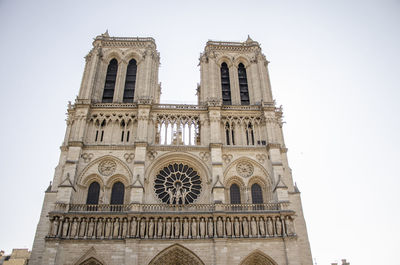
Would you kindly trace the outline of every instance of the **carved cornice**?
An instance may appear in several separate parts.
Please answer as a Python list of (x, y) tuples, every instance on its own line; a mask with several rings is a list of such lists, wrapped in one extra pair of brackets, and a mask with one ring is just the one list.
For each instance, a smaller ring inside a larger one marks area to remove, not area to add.
[(207, 146), (196, 146), (178, 145), (149, 145), (148, 148), (148, 150), (155, 151), (209, 151), (209, 147)]
[(266, 151), (266, 146), (237, 146), (223, 145), (222, 148), (224, 152), (239, 151)]
[(83, 145), (84, 145), (82, 141), (69, 141), (68, 144), (69, 147), (83, 147)]
[(274, 149), (280, 149), (281, 147), (282, 146), (278, 143), (268, 143), (267, 146), (267, 150)]

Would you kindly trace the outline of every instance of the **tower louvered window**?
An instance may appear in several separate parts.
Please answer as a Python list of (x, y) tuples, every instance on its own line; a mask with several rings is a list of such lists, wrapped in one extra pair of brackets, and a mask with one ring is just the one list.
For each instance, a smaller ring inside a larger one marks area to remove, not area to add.
[(221, 74), (221, 79), (222, 97), (223, 105), (231, 105), (231, 93), (230, 84), (229, 73), (229, 69), (226, 63), (222, 63), (221, 66), (220, 70)]
[(112, 190), (110, 204), (114, 205), (119, 204), (123, 204), (124, 202), (124, 193), (125, 189), (124, 184), (120, 182), (116, 182), (112, 187)]
[(99, 199), (100, 187), (100, 186), (98, 182), (92, 182), (89, 187), (88, 191), (86, 204), (94, 205), (98, 204)]
[(124, 90), (123, 101), (125, 103), (133, 102), (134, 98), (135, 87), (136, 79), (137, 68), (137, 64), (135, 59), (133, 59), (129, 61), (129, 63), (127, 69), (125, 84)]
[(240, 190), (238, 185), (236, 184), (232, 184), (230, 188), (230, 203), (233, 204), (239, 204), (241, 203), (240, 194)]
[(261, 185), (255, 184), (254, 183), (251, 187), (252, 201), (253, 204), (261, 204), (263, 203), (262, 190), (260, 186)]
[(113, 99), (116, 81), (117, 74), (118, 68), (118, 63), (116, 59), (112, 59), (109, 64), (107, 70), (106, 78), (105, 83), (103, 94), (102, 102), (106, 103), (110, 103), (113, 102)]
[(248, 105), (250, 104), (249, 95), (247, 78), (246, 69), (242, 63), (241, 62), (238, 66), (238, 71), (239, 85), (240, 93), (241, 105)]

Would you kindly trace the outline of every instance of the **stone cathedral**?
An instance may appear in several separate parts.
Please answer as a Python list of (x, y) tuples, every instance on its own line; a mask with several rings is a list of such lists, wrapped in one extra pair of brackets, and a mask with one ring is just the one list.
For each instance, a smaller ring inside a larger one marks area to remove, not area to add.
[(46, 191), (43, 206), (34, 241), (30, 265), (265, 265), (312, 265), (312, 259), (299, 191), (293, 182), (282, 131), (282, 109), (276, 106), (272, 95), (266, 59), (261, 50), (260, 44), (249, 37), (245, 42), (208, 41), (199, 59), (201, 82), (197, 86), (198, 105), (160, 103), (161, 86), (158, 80), (160, 58), (154, 38), (126, 37), (111, 37), (107, 32), (94, 38), (93, 47), (87, 56), (80, 91), (74, 103), (68, 105), (67, 127), (53, 181)]

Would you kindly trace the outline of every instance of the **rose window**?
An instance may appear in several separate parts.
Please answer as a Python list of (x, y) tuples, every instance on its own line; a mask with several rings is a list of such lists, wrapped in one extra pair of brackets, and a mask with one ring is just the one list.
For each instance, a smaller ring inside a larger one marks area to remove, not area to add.
[(187, 165), (180, 163), (174, 163), (167, 166), (160, 170), (156, 177), (154, 184), (155, 193), (160, 200), (165, 203), (172, 204), (189, 204), (194, 202), (199, 196), (201, 192), (201, 181), (200, 177), (197, 172)]

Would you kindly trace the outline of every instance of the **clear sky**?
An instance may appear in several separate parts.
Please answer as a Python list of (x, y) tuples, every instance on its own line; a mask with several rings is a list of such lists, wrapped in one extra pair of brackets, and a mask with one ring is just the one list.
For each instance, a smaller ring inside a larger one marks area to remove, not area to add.
[(263, 52), (268, 59), (273, 92), (278, 105), (283, 105), (286, 124), (284, 130), (290, 165), (301, 193), (313, 256), (318, 264), (328, 264), (346, 257), (353, 264), (399, 264), (400, 185), (398, 164), (400, 160), (399, 142), (400, 120), (400, 4), (400, 0), (354, 1), (232, 1), (34, 1), (0, 0), (0, 49), (1, 53), (0, 74), (1, 110), (0, 151), (0, 248), (9, 253), (12, 248), (31, 248), (42, 205), (44, 192), (53, 176), (64, 134), (67, 101), (73, 101), (78, 93), (84, 65), (84, 57), (91, 48), (92, 39), (108, 29), (111, 36), (150, 36), (155, 38), (161, 57), (160, 78), (163, 102), (196, 102), (195, 89), (200, 77), (198, 60), (207, 40), (245, 41), (248, 34), (262, 44)]

